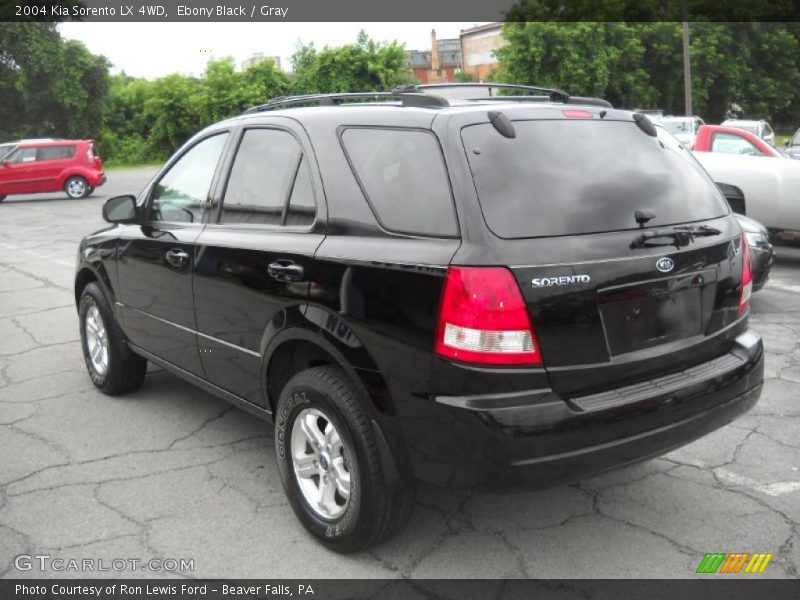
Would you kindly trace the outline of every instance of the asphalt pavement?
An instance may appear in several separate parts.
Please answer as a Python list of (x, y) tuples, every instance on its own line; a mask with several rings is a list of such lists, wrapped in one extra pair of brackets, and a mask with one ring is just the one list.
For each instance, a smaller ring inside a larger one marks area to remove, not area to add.
[[(761, 401), (750, 413), (709, 436), (665, 456), (574, 485), (536, 492), (503, 495), (457, 492), (421, 485), (412, 521), (398, 537), (370, 551), (342, 557), (321, 547), (302, 529), (284, 498), (267, 425), (164, 371), (152, 369), (142, 390), (124, 397), (108, 398), (94, 389), (83, 367), (73, 289), (77, 244), (82, 236), (103, 226), (100, 207), (109, 196), (140, 191), (154, 169), (110, 171), (108, 183), (87, 200), (69, 200), (61, 194), (9, 198), (0, 205), (0, 577), (125, 576), (336, 578), (532, 577), (543, 578), (691, 578), (706, 552), (762, 552), (775, 554), (764, 573), (747, 577), (797, 577), (800, 555), (800, 247), (780, 246), (770, 283), (752, 298), (752, 326), (765, 337), (767, 379)], [(70, 563), (52, 563), (52, 559), (92, 559), (95, 570), (63, 571)], [(21, 571), (13, 564), (19, 555), (50, 556)], [(168, 561), (169, 572), (142, 569), (153, 559)], [(116, 559), (126, 561), (120, 570), (96, 571)], [(179, 560), (194, 562), (181, 569)]]

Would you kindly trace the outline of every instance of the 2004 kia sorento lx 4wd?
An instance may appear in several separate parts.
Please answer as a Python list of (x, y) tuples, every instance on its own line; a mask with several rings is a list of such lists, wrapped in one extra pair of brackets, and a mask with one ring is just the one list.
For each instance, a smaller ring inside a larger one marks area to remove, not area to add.
[[(748, 328), (751, 276), (746, 242), (722, 195), (690, 153), (640, 115), (614, 109), (601, 100), (575, 98), (557, 90), (512, 86), (508, 96), (485, 94), (498, 86), (409, 87), (390, 93), (282, 98), (207, 128), (183, 146), (139, 196), (108, 199), (103, 215), (114, 226), (86, 237), (81, 244), (75, 289), (86, 365), (95, 386), (112, 395), (141, 387), (148, 360), (273, 423), (277, 463), (288, 498), (299, 520), (319, 541), (338, 551), (353, 551), (387, 538), (402, 526), (412, 511), (415, 480), (460, 487), (571, 482), (602, 470), (661, 454), (727, 423), (757, 402), (763, 382), (762, 338)], [(460, 100), (445, 99), (454, 89)]]

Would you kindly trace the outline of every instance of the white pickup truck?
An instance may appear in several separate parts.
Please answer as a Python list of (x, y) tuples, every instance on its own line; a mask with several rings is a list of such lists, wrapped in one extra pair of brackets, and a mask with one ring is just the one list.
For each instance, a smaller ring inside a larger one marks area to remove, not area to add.
[(774, 231), (800, 233), (800, 161), (790, 159), (749, 132), (728, 127), (703, 125), (700, 129), (693, 154), (723, 191), (734, 210), (758, 221)]

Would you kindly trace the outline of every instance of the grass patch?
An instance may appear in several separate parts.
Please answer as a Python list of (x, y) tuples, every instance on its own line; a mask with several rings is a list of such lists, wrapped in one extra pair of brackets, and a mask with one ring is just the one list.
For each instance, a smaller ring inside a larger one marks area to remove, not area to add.
[(133, 164), (114, 161), (104, 161), (103, 166), (104, 170), (126, 170), (150, 167), (159, 167), (163, 165), (163, 162), (137, 163)]
[(785, 145), (786, 141), (792, 138), (794, 134), (785, 135), (781, 135), (775, 134), (775, 147), (780, 150), (783, 150)]

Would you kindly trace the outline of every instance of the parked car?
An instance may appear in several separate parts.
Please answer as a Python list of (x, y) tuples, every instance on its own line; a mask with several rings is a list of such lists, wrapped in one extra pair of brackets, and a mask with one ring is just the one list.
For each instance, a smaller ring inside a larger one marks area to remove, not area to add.
[(740, 155), (785, 158), (783, 154), (750, 131), (733, 127), (714, 125), (704, 125), (699, 128), (696, 141), (693, 150), (697, 152), (714, 152)]
[(698, 117), (665, 116), (658, 120), (663, 127), (673, 135), (689, 150), (693, 148), (699, 127), (704, 125), (704, 121)]
[(774, 132), (768, 123), (764, 120), (751, 120), (729, 119), (724, 121), (721, 125), (741, 129), (752, 133), (769, 144), (773, 146), (775, 141)]
[(0, 166), (0, 201), (13, 194), (25, 194), (55, 192), (63, 189), (69, 198), (78, 199), (89, 196), (96, 188), (105, 182), (106, 178), (100, 157), (96, 155), (92, 140), (52, 140), (48, 141), (22, 141), (15, 144), (13, 149), (1, 159)]
[(752, 218), (776, 232), (787, 231), (795, 232), (800, 231), (800, 205), (797, 201), (797, 195), (800, 190), (800, 162), (791, 160), (749, 132), (733, 128), (706, 125), (700, 128), (694, 155), (722, 190), (734, 211)]
[[(657, 456), (728, 423), (756, 403), (764, 381), (762, 337), (748, 327), (752, 271), (742, 231), (718, 189), (682, 146), (670, 147), (645, 116), (614, 109), (606, 102), (535, 87), (486, 85), (521, 91), (516, 97), (450, 101), (424, 85), (388, 93), (334, 94), (278, 99), (202, 130), (175, 154), (140, 194), (106, 201), (102, 216), (113, 225), (84, 238), (79, 246), (75, 290), (85, 364), (94, 386), (111, 395), (141, 387), (149, 361), (274, 424), (275, 457), (290, 504), (302, 524), (322, 543), (339, 552), (364, 548), (399, 531), (413, 510), (415, 480), (457, 487), (541, 486), (584, 478), (601, 470)], [(520, 98), (531, 91), (548, 96), (550, 101)]]
[(800, 129), (798, 129), (791, 138), (787, 139), (785, 143), (785, 154), (791, 158), (796, 159), (800, 159)]
[(767, 282), (770, 270), (775, 260), (775, 254), (768, 229), (762, 224), (741, 214), (737, 214), (736, 218), (745, 234), (749, 248), (749, 253), (753, 275), (753, 292), (760, 290)]
[[(737, 212), (736, 218), (745, 234), (748, 245), (753, 275), (753, 292), (758, 291), (764, 286), (769, 276), (769, 272), (774, 261), (774, 248), (770, 241), (769, 231), (764, 225)], [(777, 154), (776, 150), (746, 131), (723, 127), (702, 125), (699, 130), (695, 147), (696, 151), (736, 152), (742, 143), (747, 144), (754, 149), (761, 149), (766, 155)], [(734, 211), (744, 211), (741, 197), (730, 190), (729, 186), (721, 185), (720, 189)], [(660, 124), (656, 124), (657, 129), (666, 129)], [(676, 144), (680, 143), (675, 136), (671, 136)]]

